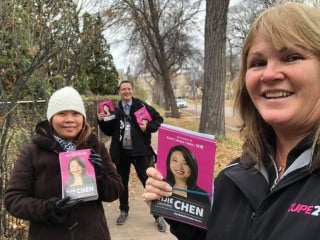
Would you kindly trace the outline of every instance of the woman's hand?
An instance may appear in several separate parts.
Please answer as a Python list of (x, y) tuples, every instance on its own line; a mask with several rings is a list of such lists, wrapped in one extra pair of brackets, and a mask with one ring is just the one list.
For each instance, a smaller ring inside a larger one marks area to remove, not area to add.
[(91, 150), (91, 154), (89, 156), (89, 160), (92, 164), (95, 170), (96, 179), (102, 176), (105, 171), (102, 159), (100, 154), (97, 154), (92, 148)]
[(167, 182), (163, 181), (163, 177), (161, 173), (156, 169), (152, 167), (149, 167), (146, 172), (148, 176), (148, 178), (146, 182), (145, 193), (143, 194), (143, 198), (147, 205), (151, 206), (151, 201), (159, 199), (164, 196), (168, 197), (172, 195), (172, 188)]

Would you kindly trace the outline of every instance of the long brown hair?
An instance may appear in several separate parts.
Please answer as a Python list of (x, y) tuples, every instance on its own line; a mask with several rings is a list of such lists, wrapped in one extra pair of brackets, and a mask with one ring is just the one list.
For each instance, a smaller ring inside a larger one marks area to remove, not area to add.
[[(299, 46), (309, 51), (320, 59), (320, 13), (317, 9), (298, 3), (285, 3), (270, 8), (261, 13), (252, 25), (246, 38), (244, 44), (242, 51), (242, 61), (239, 73), (236, 78), (237, 86), (235, 102), (235, 106), (238, 110), (243, 122), (241, 129), (241, 133), (244, 139), (243, 151), (243, 155), (250, 155), (253, 160), (259, 163), (263, 153), (266, 151), (272, 151), (272, 149), (264, 149), (274, 144), (271, 142), (275, 140), (275, 135), (272, 127), (264, 121), (255, 107), (250, 97), (246, 87), (245, 78), (248, 66), (247, 59), (249, 51), (257, 34), (263, 34), (277, 50), (286, 47)], [(314, 127), (313, 151), (317, 156), (319, 151), (314, 151), (320, 138), (320, 123)], [(311, 168), (314, 168), (320, 165), (320, 157), (313, 157), (318, 160), (313, 162)]]
[(81, 144), (85, 144), (88, 141), (89, 137), (92, 133), (92, 129), (88, 122), (86, 118), (84, 118), (83, 127), (77, 139), (76, 144), (77, 147), (81, 145)]

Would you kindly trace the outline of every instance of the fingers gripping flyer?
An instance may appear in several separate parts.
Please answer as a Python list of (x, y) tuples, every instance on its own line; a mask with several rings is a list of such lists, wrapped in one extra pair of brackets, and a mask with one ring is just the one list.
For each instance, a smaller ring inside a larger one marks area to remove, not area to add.
[(159, 200), (153, 201), (151, 208), (151, 214), (160, 215), (174, 220), (179, 221), (202, 228), (206, 228), (208, 217), (210, 213), (213, 197), (213, 189), (214, 167), (216, 148), (216, 144), (214, 135), (204, 134), (164, 124), (162, 124), (158, 133), (158, 154), (157, 169), (163, 174), (164, 178), (173, 188), (173, 195), (170, 197), (163, 197)]

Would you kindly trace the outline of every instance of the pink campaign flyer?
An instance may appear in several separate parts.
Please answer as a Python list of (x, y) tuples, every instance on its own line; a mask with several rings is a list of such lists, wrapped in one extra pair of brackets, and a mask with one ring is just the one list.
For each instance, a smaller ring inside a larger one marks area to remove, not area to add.
[(203, 228), (206, 228), (208, 216), (209, 216), (213, 199), (214, 166), (216, 151), (216, 143), (214, 135), (204, 134), (169, 125), (162, 124), (158, 133), (158, 152), (157, 169), (163, 174), (164, 178), (173, 188), (173, 197), (163, 198), (152, 203), (151, 212), (172, 219)]
[(134, 113), (136, 117), (137, 122), (139, 125), (142, 124), (143, 119), (144, 120), (151, 121), (152, 119), (152, 118), (149, 113), (145, 106), (144, 106), (138, 110)]
[(115, 119), (115, 116), (114, 111), (115, 111), (113, 103), (111, 99), (107, 99), (107, 100), (102, 101), (98, 103), (99, 111), (100, 113), (104, 114), (103, 120), (105, 121), (109, 121)]
[(63, 152), (59, 153), (59, 159), (61, 172), (62, 188), (62, 197), (69, 196), (71, 200), (76, 200), (80, 199), (84, 201), (88, 201), (97, 199), (98, 195), (95, 175), (94, 168), (89, 160), (89, 156), (92, 150), (88, 149), (82, 149), (84, 150), (79, 150), (67, 152)]
[(114, 112), (114, 108), (113, 103), (111, 99), (109, 99), (99, 102), (99, 111), (101, 112), (110, 113), (108, 112), (112, 113)]

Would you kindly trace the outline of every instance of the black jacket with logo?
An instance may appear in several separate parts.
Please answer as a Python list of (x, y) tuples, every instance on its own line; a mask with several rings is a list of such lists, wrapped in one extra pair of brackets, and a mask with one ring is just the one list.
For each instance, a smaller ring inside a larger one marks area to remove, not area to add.
[(281, 180), (277, 181), (277, 172), (273, 161), (270, 154), (266, 153), (266, 157), (263, 161), (263, 167), (259, 168), (247, 158), (237, 159), (222, 171), (215, 180), (214, 199), (211, 215), (209, 218), (207, 232), (205, 238), (199, 231), (201, 229), (175, 221), (169, 222), (171, 232), (179, 239), (202, 240), (283, 240), (320, 239), (319, 235), (320, 219), (320, 169), (316, 169), (312, 173), (308, 170), (311, 157), (311, 135), (302, 140), (289, 154), (288, 159), (288, 167)]
[(288, 239), (292, 240), (311, 239), (319, 239), (320, 215), (320, 171), (316, 170), (310, 173), (308, 169), (311, 156), (310, 145), (310, 136), (309, 136), (297, 145), (289, 154), (288, 161), (289, 165), (280, 181), (276, 181), (277, 173), (270, 157), (264, 160), (264, 165), (269, 167), (258, 168), (252, 163), (244, 163), (238, 159), (232, 164), (219, 174), (215, 181), (215, 197), (212, 210), (212, 213), (208, 222), (208, 228), (206, 240), (271, 240)]

